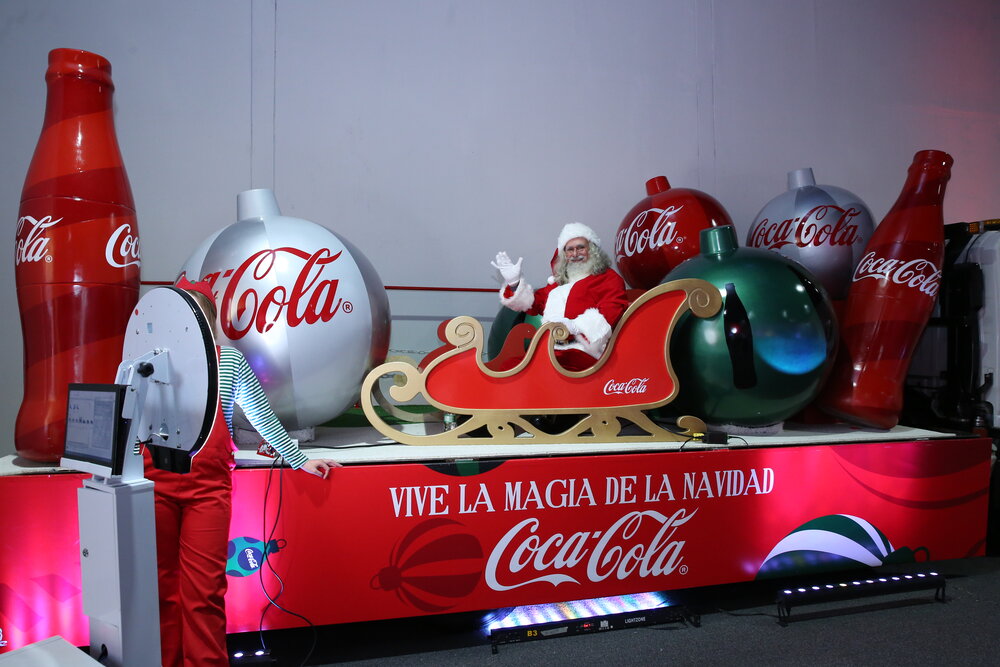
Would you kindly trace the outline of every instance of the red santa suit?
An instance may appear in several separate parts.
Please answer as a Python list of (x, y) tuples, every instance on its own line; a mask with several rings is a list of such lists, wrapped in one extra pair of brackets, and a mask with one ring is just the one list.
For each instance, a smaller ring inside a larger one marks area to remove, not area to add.
[(602, 354), (610, 338), (613, 329), (628, 305), (625, 293), (625, 283), (621, 276), (611, 268), (598, 274), (588, 275), (562, 285), (550, 284), (536, 291), (524, 280), (520, 281), (514, 291), (508, 285), (501, 289), (500, 300), (503, 305), (513, 310), (533, 315), (541, 315), (543, 323), (554, 321), (568, 321), (573, 335), (567, 341), (556, 344), (556, 355), (560, 364), (568, 370), (582, 370), (591, 366)]

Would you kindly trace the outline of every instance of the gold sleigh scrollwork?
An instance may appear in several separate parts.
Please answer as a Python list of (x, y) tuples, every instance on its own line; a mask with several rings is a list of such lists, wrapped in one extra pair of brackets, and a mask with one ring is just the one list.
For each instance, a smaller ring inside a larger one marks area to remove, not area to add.
[[(446, 323), (443, 335), (450, 348), (422, 369), (408, 362), (395, 361), (382, 364), (368, 373), (362, 385), (361, 402), (366, 417), (377, 430), (387, 437), (406, 445), (445, 445), (681, 441), (707, 430), (702, 419), (688, 415), (678, 417), (675, 428), (667, 428), (655, 422), (646, 412), (667, 404), (675, 398), (679, 388), (669, 357), (669, 344), (674, 328), (685, 312), (704, 318), (714, 316), (723, 304), (719, 290), (710, 283), (697, 279), (682, 279), (661, 285), (644, 293), (630, 305), (616, 327), (602, 357), (587, 371), (572, 372), (556, 367), (567, 378), (592, 376), (595, 382), (602, 381), (601, 370), (614, 351), (615, 344), (634, 313), (670, 293), (682, 291), (685, 297), (659, 336), (649, 336), (658, 349), (650, 351), (650, 366), (662, 355), (663, 367), (656, 371), (669, 373), (675, 387), (671, 395), (652, 402), (613, 407), (586, 406), (554, 409), (538, 409), (528, 406), (512, 409), (468, 409), (439, 402), (427, 389), (427, 379), (441, 361), (461, 354), (474, 354), (477, 361), (475, 372), (496, 377), (516, 377), (535, 354), (547, 354), (555, 364), (554, 344), (569, 335), (564, 326), (550, 323), (540, 328), (530, 342), (524, 360), (513, 369), (500, 372), (491, 370), (483, 364), (484, 335), (481, 323), (472, 317), (459, 316)], [(539, 427), (536, 415), (562, 415), (564, 427), (554, 433)], [(414, 401), (423, 396), (431, 410), (411, 411), (399, 406)], [(379, 381), (387, 375), (394, 379), (385, 396)], [(376, 404), (400, 424), (390, 424), (376, 411)], [(454, 422), (444, 426), (454, 416)]]

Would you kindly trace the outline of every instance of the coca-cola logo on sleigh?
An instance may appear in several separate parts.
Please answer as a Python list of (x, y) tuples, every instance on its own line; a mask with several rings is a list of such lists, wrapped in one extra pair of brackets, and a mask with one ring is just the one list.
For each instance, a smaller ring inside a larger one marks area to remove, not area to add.
[(772, 222), (767, 218), (762, 219), (751, 232), (747, 246), (775, 250), (790, 244), (803, 248), (810, 246), (850, 246), (859, 240), (859, 225), (853, 221), (861, 212), (854, 208), (844, 209), (835, 205), (820, 205), (811, 209), (803, 216), (789, 219), (779, 222)]
[[(260, 334), (268, 333), (279, 321), (292, 328), (304, 323), (308, 325), (328, 322), (339, 312), (352, 312), (353, 304), (338, 295), (339, 279), (323, 277), (325, 270), (342, 256), (342, 251), (333, 254), (329, 248), (322, 248), (310, 253), (294, 247), (281, 247), (261, 250), (251, 255), (236, 268), (208, 274), (202, 277), (214, 287), (220, 277), (229, 279), (220, 299), (220, 312), (227, 316), (220, 318), (220, 326), (226, 337), (234, 342), (254, 330)], [(302, 263), (290, 289), (279, 283), (265, 292), (260, 290), (262, 282), (277, 271), (277, 264), (290, 261)]]
[[(45, 231), (61, 222), (63, 218), (53, 219), (51, 215), (37, 219), (32, 216), (21, 216), (17, 222), (15, 249), (15, 267), (23, 263), (52, 262), (53, 258), (49, 250), (50, 239)], [(109, 266), (116, 268), (125, 268), (129, 266), (138, 266), (142, 263), (138, 236), (134, 234), (130, 223), (124, 223), (115, 229), (105, 244), (105, 259)]]
[[(677, 220), (672, 217), (682, 210), (684, 206), (670, 206), (666, 208), (652, 208), (641, 212), (626, 226), (620, 229), (616, 236), (615, 252), (617, 258), (629, 257), (675, 243), (682, 243), (685, 239), (678, 237)], [(653, 220), (649, 228), (644, 227), (648, 220)]]
[(915, 289), (931, 298), (935, 298), (940, 286), (942, 272), (935, 263), (924, 258), (919, 258), (908, 260), (882, 257), (872, 250), (862, 257), (853, 275), (853, 281), (857, 282), (869, 278), (886, 281)]
[(555, 586), (561, 583), (581, 583), (578, 579), (567, 572), (579, 568), (588, 581), (597, 583), (611, 577), (620, 581), (633, 576), (643, 577), (669, 575), (681, 566), (686, 540), (678, 538), (677, 531), (698, 513), (679, 509), (669, 516), (655, 510), (635, 511), (623, 515), (604, 530), (576, 532), (568, 535), (559, 532), (548, 534), (540, 531), (541, 523), (538, 518), (528, 518), (513, 526), (497, 543), (488, 559), (485, 574), (486, 583), (492, 590), (503, 591), (545, 581)]
[(603, 394), (608, 395), (633, 394), (644, 394), (647, 390), (647, 385), (649, 378), (634, 378), (624, 381), (618, 381), (611, 377), (603, 387)]

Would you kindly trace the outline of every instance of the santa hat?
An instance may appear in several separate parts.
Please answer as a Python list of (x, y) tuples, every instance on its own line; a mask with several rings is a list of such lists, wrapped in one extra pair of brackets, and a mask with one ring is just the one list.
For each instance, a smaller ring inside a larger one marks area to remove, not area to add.
[(206, 296), (211, 304), (215, 305), (215, 297), (210, 283), (206, 280), (204, 280), (194, 283), (187, 279), (186, 275), (182, 274), (175, 284), (176, 287), (185, 290), (198, 292)]
[(577, 238), (584, 238), (595, 245), (600, 246), (601, 242), (599, 238), (593, 230), (588, 226), (578, 222), (573, 222), (565, 225), (559, 235), (557, 242), (557, 249), (561, 252), (568, 241)]

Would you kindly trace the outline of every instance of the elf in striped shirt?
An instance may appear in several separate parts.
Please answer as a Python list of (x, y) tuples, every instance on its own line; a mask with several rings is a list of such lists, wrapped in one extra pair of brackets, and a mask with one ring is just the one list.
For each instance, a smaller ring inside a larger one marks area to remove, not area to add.
[[(238, 404), (251, 424), (291, 467), (324, 478), (340, 464), (328, 459), (309, 459), (289, 436), (273, 412), (255, 374), (240, 351), (228, 346), (216, 346), (219, 364), (219, 401), (212, 431), (201, 448), (190, 460), (190, 472), (180, 473), (157, 468), (148, 449), (144, 452), (146, 477), (154, 482), (162, 663), (166, 667), (186, 665), (228, 665), (224, 600), (227, 584), (225, 571), (231, 513), (232, 471), (235, 466), (232, 421), (234, 406)], [(176, 285), (196, 300), (213, 332), (216, 322), (215, 299), (208, 282), (192, 283), (182, 276)]]

